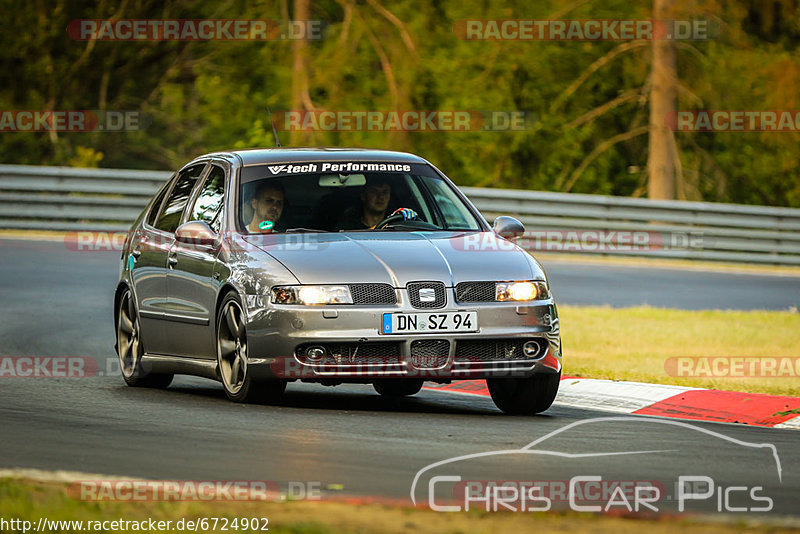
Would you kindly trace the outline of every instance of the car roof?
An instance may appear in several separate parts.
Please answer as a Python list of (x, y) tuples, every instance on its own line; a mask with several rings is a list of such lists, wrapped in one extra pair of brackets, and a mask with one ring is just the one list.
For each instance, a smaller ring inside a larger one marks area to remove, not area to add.
[(276, 163), (289, 163), (313, 161), (358, 161), (381, 162), (428, 163), (425, 159), (410, 153), (362, 148), (306, 147), (302, 148), (264, 148), (226, 151), (207, 154), (198, 158), (221, 157), (228, 159), (234, 157), (239, 158), (243, 166), (247, 166)]

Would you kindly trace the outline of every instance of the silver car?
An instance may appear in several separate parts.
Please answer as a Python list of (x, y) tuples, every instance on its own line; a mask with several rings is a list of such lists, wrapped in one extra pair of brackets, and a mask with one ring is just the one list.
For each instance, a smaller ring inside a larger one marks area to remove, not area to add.
[(467, 379), (486, 379), (493, 400), (502, 411), (515, 414), (536, 414), (549, 408), (557, 393), (561, 372), (561, 350), (557, 310), (542, 265), (512, 241), (523, 233), (522, 223), (510, 217), (497, 217), (493, 228), (445, 175), (421, 157), (399, 152), (353, 149), (263, 149), (212, 153), (195, 159), (171, 176), (134, 223), (123, 248), (119, 281), (114, 298), (116, 346), (125, 383), (132, 386), (167, 387), (175, 374), (190, 374), (220, 381), (229, 400), (272, 402), (282, 396), (288, 382), (298, 380), (323, 384), (368, 383), (381, 395), (396, 397), (416, 394), (426, 380), (441, 383)]

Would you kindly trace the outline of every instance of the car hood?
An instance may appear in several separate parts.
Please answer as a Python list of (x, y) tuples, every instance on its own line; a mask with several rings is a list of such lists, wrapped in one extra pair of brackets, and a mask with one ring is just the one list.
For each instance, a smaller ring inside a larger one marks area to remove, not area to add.
[(303, 284), (362, 283), (387, 283), (400, 288), (412, 281), (441, 281), (450, 286), (465, 281), (545, 279), (544, 271), (527, 253), (512, 243), (491, 232), (351, 232), (343, 233), (274, 234), (263, 236), (245, 236), (246, 241), (262, 250), (281, 263)]

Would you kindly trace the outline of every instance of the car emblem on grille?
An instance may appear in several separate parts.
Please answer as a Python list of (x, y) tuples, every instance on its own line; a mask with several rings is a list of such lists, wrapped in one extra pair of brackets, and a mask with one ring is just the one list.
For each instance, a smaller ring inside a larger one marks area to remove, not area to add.
[(436, 302), (436, 294), (435, 289), (431, 288), (420, 288), (419, 291), (419, 296), (420, 302)]

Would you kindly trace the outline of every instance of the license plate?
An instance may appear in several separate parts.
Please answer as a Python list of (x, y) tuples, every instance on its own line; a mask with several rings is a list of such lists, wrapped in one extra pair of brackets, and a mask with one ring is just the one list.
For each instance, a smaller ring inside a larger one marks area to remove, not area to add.
[(423, 313), (383, 313), (382, 334), (430, 333), (473, 332), (478, 331), (477, 316), (477, 311), (463, 312)]

